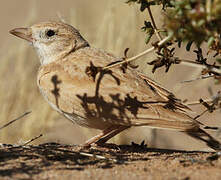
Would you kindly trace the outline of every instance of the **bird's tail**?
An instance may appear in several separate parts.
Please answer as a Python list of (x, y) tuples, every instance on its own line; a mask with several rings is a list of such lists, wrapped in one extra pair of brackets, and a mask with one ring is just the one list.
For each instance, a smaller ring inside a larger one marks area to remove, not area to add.
[(207, 145), (208, 146), (213, 149), (217, 151), (220, 151), (221, 149), (221, 143), (214, 138), (206, 132), (203, 130), (199, 128), (200, 129), (198, 129), (195, 131), (187, 132), (187, 134), (196, 139), (198, 139), (205, 142)]

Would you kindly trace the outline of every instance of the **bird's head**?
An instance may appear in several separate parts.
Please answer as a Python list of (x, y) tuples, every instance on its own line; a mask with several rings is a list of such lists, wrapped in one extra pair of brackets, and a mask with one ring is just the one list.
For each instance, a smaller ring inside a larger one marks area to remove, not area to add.
[(67, 24), (60, 22), (45, 22), (43, 23), (39, 23), (32, 26), (28, 28), (16, 28), (10, 31), (10, 33), (16, 36), (26, 40), (30, 42), (35, 48), (36, 49), (40, 59), (41, 64), (44, 65), (52, 62), (62, 58), (63, 57), (81, 48), (89, 46), (88, 42), (81, 36), (78, 30), (77, 30), (73, 27)]

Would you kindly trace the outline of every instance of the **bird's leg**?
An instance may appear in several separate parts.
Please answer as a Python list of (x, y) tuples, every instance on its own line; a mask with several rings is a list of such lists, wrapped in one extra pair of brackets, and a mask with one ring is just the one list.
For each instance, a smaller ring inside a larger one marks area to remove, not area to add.
[(85, 142), (84, 146), (89, 146), (94, 143), (95, 143), (104, 136), (110, 133), (112, 133), (110, 132), (116, 129), (116, 126), (112, 126), (104, 130), (99, 134), (93, 137)]
[(96, 144), (101, 145), (103, 144), (111, 138), (113, 137), (122, 131), (130, 127), (120, 126), (112, 126), (104, 130), (99, 134), (93, 137), (92, 138), (85, 142), (84, 146), (90, 146), (92, 144)]
[(126, 129), (130, 128), (128, 127), (130, 126), (120, 126), (118, 127), (111, 132), (105, 136), (104, 136), (101, 138), (96, 142), (95, 143), (99, 145), (99, 144), (103, 144), (113, 137)]

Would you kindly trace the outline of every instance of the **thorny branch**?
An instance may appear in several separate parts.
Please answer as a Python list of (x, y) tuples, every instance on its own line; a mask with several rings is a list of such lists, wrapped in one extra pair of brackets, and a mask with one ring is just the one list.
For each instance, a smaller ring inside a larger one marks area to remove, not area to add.
[[(107, 66), (102, 68), (104, 70), (112, 68), (117, 67), (125, 63), (128, 63), (133, 61), (144, 56), (148, 54), (156, 49), (156, 47), (152, 46), (152, 47), (144, 51), (137, 55), (130, 58), (123, 60), (125, 61), (120, 61), (114, 64), (110, 65)], [(158, 41), (157, 46), (161, 46), (167, 42), (172, 38), (172, 34), (171, 36), (168, 36), (159, 42)], [(122, 60), (121, 58), (120, 60)]]
[[(192, 67), (201, 68), (202, 70), (202, 75), (209, 74), (209, 75), (213, 74), (215, 79), (216, 79), (220, 80), (221, 74), (221, 67), (216, 65), (217, 64), (208, 64), (205, 59), (199, 60), (197, 58), (196, 62), (190, 60), (186, 60), (178, 58), (179, 57), (174, 57), (174, 48), (170, 49), (163, 47), (165, 48), (161, 47), (167, 43), (171, 38), (170, 35), (159, 42), (155, 45), (153, 43), (153, 46), (145, 51), (133, 57), (129, 58), (122, 58), (118, 60), (115, 61), (117, 62), (102, 68), (102, 70), (105, 70), (123, 65), (123, 64), (127, 64), (135, 60), (144, 56), (157, 49), (158, 58), (148, 63), (150, 65), (154, 65), (152, 72), (155, 72), (155, 70), (163, 66), (166, 66), (166, 71), (167, 73), (169, 69), (172, 64), (179, 64), (188, 66)], [(161, 51), (161, 50), (163, 49), (163, 55)], [(198, 56), (198, 58), (202, 56), (196, 55)]]
[(150, 6), (147, 6), (147, 8), (149, 15), (151, 19), (151, 23), (152, 21), (154, 31), (159, 41), (163, 39), (162, 38), (159, 32), (157, 27), (153, 16), (152, 13)]

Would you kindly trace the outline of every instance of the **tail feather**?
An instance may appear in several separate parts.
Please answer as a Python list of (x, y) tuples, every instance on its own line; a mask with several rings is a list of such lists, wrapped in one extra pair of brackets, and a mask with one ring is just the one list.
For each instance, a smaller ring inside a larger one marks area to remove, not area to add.
[(213, 149), (217, 151), (220, 151), (221, 149), (221, 143), (214, 138), (206, 132), (203, 130), (199, 128), (199, 129), (195, 131), (187, 132), (187, 134), (196, 139), (198, 139), (205, 142), (207, 145), (208, 146)]

